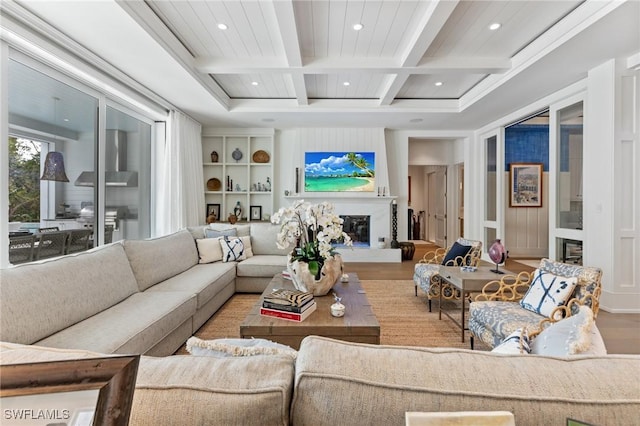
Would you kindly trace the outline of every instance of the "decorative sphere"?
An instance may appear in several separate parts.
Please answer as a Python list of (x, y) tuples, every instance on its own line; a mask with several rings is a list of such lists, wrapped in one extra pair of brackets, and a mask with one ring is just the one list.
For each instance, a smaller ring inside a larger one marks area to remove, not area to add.
[(489, 256), (494, 263), (499, 264), (504, 262), (506, 258), (506, 251), (504, 246), (501, 242), (500, 239), (496, 239), (488, 250)]

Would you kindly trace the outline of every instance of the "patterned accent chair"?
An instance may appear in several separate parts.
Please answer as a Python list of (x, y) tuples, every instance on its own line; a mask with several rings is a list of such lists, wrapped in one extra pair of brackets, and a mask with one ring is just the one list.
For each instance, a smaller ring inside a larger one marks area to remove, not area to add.
[(601, 292), (601, 284), (602, 270), (598, 268), (566, 264), (542, 258), (537, 271), (547, 272), (559, 277), (576, 278), (577, 282), (575, 288), (564, 305), (555, 307), (548, 317), (524, 308), (520, 303), (527, 292), (537, 272), (522, 272), (516, 276), (512, 275), (505, 275), (499, 280), (490, 282), (485, 285), (481, 293), (476, 296), (469, 308), (469, 329), (471, 333), (471, 350), (474, 345), (474, 337), (478, 339), (491, 348), (498, 346), (504, 339), (519, 328), (526, 327), (530, 337), (534, 337), (550, 324), (558, 320), (578, 313), (580, 305), (590, 306), (595, 319), (599, 310), (599, 300)]
[(439, 248), (433, 251), (427, 252), (419, 262), (414, 267), (414, 279), (415, 295), (418, 296), (418, 286), (427, 294), (429, 309), (431, 313), (431, 300), (438, 299), (441, 291), (443, 299), (459, 299), (461, 293), (454, 289), (450, 284), (446, 283), (441, 287), (441, 283), (438, 277), (440, 266), (454, 266), (458, 265), (477, 266), (481, 257), (482, 245), (481, 241), (459, 238), (456, 242), (458, 245), (471, 247), (464, 256), (450, 256), (452, 249), (455, 250), (455, 244), (447, 248)]

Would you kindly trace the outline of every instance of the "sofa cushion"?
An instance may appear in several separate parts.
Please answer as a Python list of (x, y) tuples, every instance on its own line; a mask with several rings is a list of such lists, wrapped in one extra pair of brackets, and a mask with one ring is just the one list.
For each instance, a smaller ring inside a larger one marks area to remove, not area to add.
[(218, 238), (204, 238), (200, 239), (196, 239), (197, 248), (199, 257), (199, 263), (211, 263), (221, 261), (223, 255), (221, 246)]
[(27, 345), (5, 342), (0, 342), (0, 364), (20, 364), (42, 362), (56, 361), (73, 359), (100, 358), (110, 355), (105, 355), (97, 352), (74, 349), (63, 349), (32, 345)]
[(134, 294), (125, 300), (110, 308), (36, 343), (39, 345), (53, 347), (91, 350), (104, 353), (141, 354), (151, 348), (187, 320), (190, 321), (196, 310), (196, 298), (193, 294), (186, 292), (145, 292)]
[(138, 291), (137, 283), (122, 245), (115, 243), (77, 254), (71, 255), (40, 263), (33, 263), (0, 270), (0, 332), (2, 340), (19, 343), (30, 344), (71, 326), (120, 302)]
[[(182, 230), (175, 233), (158, 238), (143, 240), (124, 240), (123, 244), (132, 269), (138, 283), (139, 290), (143, 291), (156, 284), (180, 273), (197, 264), (199, 259), (195, 241), (187, 230)], [(179, 253), (180, 255), (173, 255)]]
[(253, 251), (255, 255), (280, 255), (285, 256), (291, 252), (292, 247), (284, 249), (279, 249), (276, 244), (277, 239), (277, 235), (281, 227), (280, 225), (273, 224), (266, 222), (251, 222), (250, 227), (252, 246)]
[(508, 336), (519, 328), (525, 327), (529, 330), (538, 330), (540, 321), (545, 319), (538, 314), (522, 308), (518, 302), (494, 301), (475, 301), (469, 304), (469, 328), (474, 335), (480, 338), (483, 342), (493, 342), (492, 348), (498, 345)]
[(540, 269), (536, 269), (532, 274), (532, 281), (528, 290), (520, 302), (520, 305), (524, 308), (537, 313), (546, 317), (550, 317), (554, 309), (560, 306), (564, 305), (573, 292), (577, 283), (577, 277), (570, 277), (560, 276), (550, 272)]
[(287, 259), (285, 256), (277, 255), (254, 255), (253, 257), (239, 262), (236, 266), (238, 277), (272, 277), (286, 269)]
[(148, 289), (146, 292), (187, 292), (196, 295), (197, 301), (197, 309), (201, 308), (227, 286), (231, 282), (235, 279), (235, 264), (231, 263), (226, 263), (219, 262), (208, 264), (200, 264), (193, 267), (179, 275), (171, 278)]
[(619, 355), (596, 357), (553, 358), (534, 355), (508, 356), (488, 352), (459, 349), (380, 346), (345, 342), (314, 336), (303, 339), (296, 361), (295, 393), (291, 405), (291, 424), (333, 425), (345, 423), (345, 419), (350, 419), (352, 424), (371, 425), (401, 424), (406, 411), (442, 412), (458, 411), (511, 411), (518, 425), (564, 425), (568, 417), (578, 419), (590, 424), (636, 424), (640, 407), (640, 388), (637, 383), (637, 374), (629, 374), (640, 370), (640, 357)]
[(203, 227), (203, 230), (210, 229), (217, 231), (225, 231), (229, 229), (236, 229), (236, 236), (250, 236), (250, 225), (242, 224), (244, 225), (225, 223), (213, 223)]
[(287, 356), (218, 357), (204, 357), (187, 355), (161, 358), (142, 357), (139, 367), (130, 421), (130, 425), (143, 425), (172, 426), (176, 424), (193, 425), (289, 425), (289, 404), (293, 390), (294, 360)]
[(223, 230), (216, 230), (208, 228), (205, 228), (204, 231), (205, 238), (215, 238), (227, 236), (233, 236), (233, 237), (237, 236), (237, 229), (235, 228), (231, 228)]
[(460, 266), (462, 261), (472, 248), (470, 245), (463, 245), (455, 241), (446, 254), (442, 262), (442, 265), (451, 266)]

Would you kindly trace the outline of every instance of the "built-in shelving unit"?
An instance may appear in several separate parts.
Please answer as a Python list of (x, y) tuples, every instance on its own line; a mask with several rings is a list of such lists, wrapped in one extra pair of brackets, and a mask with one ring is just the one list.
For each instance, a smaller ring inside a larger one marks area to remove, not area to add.
[[(267, 219), (273, 212), (274, 196), (274, 133), (273, 128), (242, 135), (239, 128), (237, 134), (232, 128), (219, 134), (209, 131), (203, 132), (202, 143), (203, 171), (205, 200), (207, 204), (220, 204), (220, 214), (219, 221), (226, 221), (229, 214), (233, 212), (236, 205), (239, 201), (242, 208), (242, 220), (252, 221)], [(207, 184), (212, 179), (217, 179), (220, 187), (214, 190)], [(263, 155), (254, 157), (258, 151), (267, 153), (268, 159)], [(257, 208), (252, 211), (251, 206), (260, 207), (259, 218), (256, 214)]]

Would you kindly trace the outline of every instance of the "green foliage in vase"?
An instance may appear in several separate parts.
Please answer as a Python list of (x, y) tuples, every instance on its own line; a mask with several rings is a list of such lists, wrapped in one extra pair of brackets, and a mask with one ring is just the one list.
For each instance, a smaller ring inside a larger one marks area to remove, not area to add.
[(324, 262), (336, 253), (333, 243), (340, 242), (347, 246), (352, 246), (351, 238), (343, 230), (343, 220), (335, 214), (333, 205), (327, 202), (312, 204), (299, 200), (289, 207), (283, 207), (270, 218), (273, 223), (282, 225), (276, 241), (277, 246), (282, 249), (293, 246), (295, 247), (291, 254), (291, 260), (305, 261), (308, 265), (309, 272), (319, 279)]

